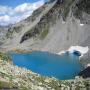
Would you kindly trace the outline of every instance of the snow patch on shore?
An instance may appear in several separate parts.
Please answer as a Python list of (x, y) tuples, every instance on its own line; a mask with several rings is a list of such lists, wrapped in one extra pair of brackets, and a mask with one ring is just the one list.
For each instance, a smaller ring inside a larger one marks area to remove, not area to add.
[(67, 51), (62, 51), (56, 54), (61, 55), (65, 53)]
[(86, 67), (89, 67), (90, 65), (90, 63), (88, 63)]
[(74, 51), (78, 51), (82, 54), (81, 55), (80, 57), (81, 57), (89, 51), (89, 47), (88, 46), (84, 47), (80, 46), (71, 46), (68, 50), (59, 52), (60, 53), (56, 53), (59, 55), (63, 54), (68, 51), (69, 53), (73, 53)]
[(84, 24), (80, 24), (80, 26), (84, 26)]
[(89, 50), (88, 46), (84, 47), (80, 46), (72, 46), (67, 50), (71, 53), (73, 53), (75, 51), (79, 51), (81, 53), (81, 57), (82, 56), (88, 52)]

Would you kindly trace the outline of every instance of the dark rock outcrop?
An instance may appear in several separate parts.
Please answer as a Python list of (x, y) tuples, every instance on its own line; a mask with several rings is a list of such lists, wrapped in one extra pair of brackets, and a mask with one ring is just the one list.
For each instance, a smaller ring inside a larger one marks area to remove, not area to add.
[(78, 75), (84, 78), (90, 78), (90, 66), (88, 67), (79, 73)]

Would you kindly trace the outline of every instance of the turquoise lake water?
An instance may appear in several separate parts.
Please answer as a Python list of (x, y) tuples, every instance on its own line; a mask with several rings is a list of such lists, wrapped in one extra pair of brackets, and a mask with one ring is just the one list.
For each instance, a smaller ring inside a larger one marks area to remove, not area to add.
[(46, 52), (42, 52), (37, 51), (33, 52), (29, 54), (17, 54), (15, 53), (11, 54), (12, 59), (14, 64), (20, 67), (25, 67), (25, 68), (30, 70), (41, 75), (45, 76), (54, 77), (61, 80), (72, 79), (81, 71), (82, 67), (80, 63), (79, 62), (79, 56), (78, 56), (74, 54), (72, 54), (66, 53), (62, 55), (53, 54)]

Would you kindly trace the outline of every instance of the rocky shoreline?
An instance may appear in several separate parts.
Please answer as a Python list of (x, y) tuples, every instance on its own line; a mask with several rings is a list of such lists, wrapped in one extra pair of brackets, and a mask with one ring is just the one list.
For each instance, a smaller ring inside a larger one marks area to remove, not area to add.
[(90, 88), (90, 81), (89, 79), (85, 80), (87, 79), (84, 79), (77, 77), (75, 79), (69, 80), (57, 80), (57, 79), (53, 77), (49, 78), (51, 77), (45, 77), (38, 74), (34, 73), (31, 71), (24, 68), (21, 68), (14, 65), (8, 61), (5, 60), (1, 58), (0, 59), (0, 89), (3, 88), (16, 88), (16, 90), (65, 90), (63, 89), (68, 90), (87, 90), (87, 89), (89, 90)]

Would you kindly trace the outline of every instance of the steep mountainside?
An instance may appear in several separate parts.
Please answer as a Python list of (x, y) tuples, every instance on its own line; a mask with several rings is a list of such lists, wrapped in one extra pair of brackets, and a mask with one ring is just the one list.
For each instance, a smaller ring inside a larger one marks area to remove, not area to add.
[[(16, 24), (11, 26), (8, 30), (8, 34), (7, 32), (6, 37), (4, 40), (5, 43), (2, 45), (0, 49), (4, 51), (8, 51), (17, 49), (24, 50), (22, 49), (29, 50), (38, 50), (47, 51), (55, 53), (57, 53), (63, 50), (67, 50), (70, 46), (80, 45), (78, 46), (88, 46), (90, 49), (90, 0), (51, 0), (43, 6), (38, 9), (29, 17), (23, 21), (20, 22)], [(88, 57), (90, 57), (90, 52), (89, 50)]]

